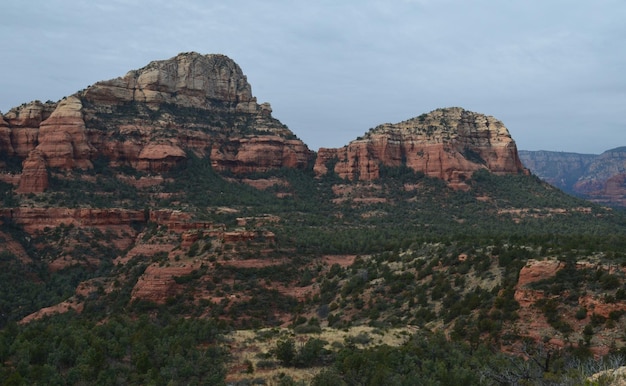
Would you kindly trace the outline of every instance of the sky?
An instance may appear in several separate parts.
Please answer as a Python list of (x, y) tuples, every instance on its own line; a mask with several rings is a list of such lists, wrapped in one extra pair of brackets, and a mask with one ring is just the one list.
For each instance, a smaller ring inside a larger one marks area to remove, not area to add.
[(507, 126), (519, 149), (561, 151), (596, 154), (626, 144), (626, 4), (625, 0), (276, 0), (149, 0), (109, 0), (105, 1), (69, 0), (3, 0), (0, 10), (0, 50), (0, 111), (5, 113), (11, 108), (36, 99), (56, 101), (101, 80), (116, 78), (153, 61), (171, 58), (181, 52), (218, 53), (227, 55), (241, 66), (259, 102), (271, 103), (274, 115), (315, 151), (321, 147), (341, 147), (379, 124), (400, 122), (441, 107), (457, 106), (497, 118)]

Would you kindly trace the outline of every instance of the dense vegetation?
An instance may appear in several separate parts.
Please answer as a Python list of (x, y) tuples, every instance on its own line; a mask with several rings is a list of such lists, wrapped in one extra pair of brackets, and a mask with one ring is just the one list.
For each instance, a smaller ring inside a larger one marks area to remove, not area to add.
[[(496, 176), (486, 172), (476, 172), (467, 191), (452, 190), (442, 182), (404, 168), (382, 168), (380, 179), (372, 183), (347, 182), (330, 173), (316, 180), (311, 171), (285, 170), (242, 176), (252, 180), (273, 178), (282, 182), (260, 191), (243, 183), (241, 176), (223, 176), (212, 170), (210, 160), (189, 156), (188, 161), (166, 175), (164, 184), (139, 189), (124, 181), (144, 176), (128, 168), (110, 168), (106, 159), (99, 159), (92, 171), (51, 171), (51, 189), (43, 194), (21, 197), (14, 195), (9, 185), (0, 183), (2, 206), (122, 207), (148, 211), (160, 208), (179, 209), (192, 214), (194, 219), (220, 224), (228, 230), (241, 228), (272, 233), (274, 238), (224, 244), (204, 235), (183, 249), (180, 236), (147, 220), (133, 225), (142, 242), (177, 243), (183, 259), (203, 261), (201, 267), (174, 280), (183, 290), (160, 305), (146, 300), (131, 301), (132, 289), (149, 264), (170, 265), (167, 253), (136, 257), (123, 264), (113, 264), (115, 258), (127, 252), (115, 247), (116, 236), (93, 229), (62, 226), (29, 235), (5, 217), (0, 232), (21, 244), (31, 260), (24, 262), (8, 251), (0, 253), (0, 378), (7, 384), (173, 384), (224, 384), (228, 357), (222, 335), (230, 328), (256, 328), (281, 325), (287, 316), (295, 332), (317, 332), (322, 325), (340, 329), (363, 324), (382, 329), (412, 324), (421, 330), (402, 347), (360, 347), (356, 341), (333, 348), (316, 339), (299, 346), (286, 339), (273, 354), (286, 367), (324, 367), (312, 384), (475, 384), (556, 383), (577, 384), (588, 372), (575, 365), (590, 361), (589, 341), (603, 328), (619, 328), (624, 318), (619, 312), (606, 321), (595, 317), (583, 331), (576, 330), (561, 317), (563, 310), (576, 307), (572, 302), (547, 300), (538, 305), (556, 333), (581, 335), (582, 343), (574, 341), (561, 352), (546, 354), (539, 343), (526, 340), (510, 327), (519, 319), (519, 304), (512, 298), (519, 271), (529, 259), (556, 258), (566, 267), (551, 279), (533, 283), (533, 288), (555, 296), (605, 291), (608, 301), (625, 301), (623, 274), (574, 267), (577, 260), (592, 258), (618, 267), (626, 264), (626, 216), (619, 210), (609, 210), (569, 196), (529, 175)], [(84, 305), (82, 313), (55, 315), (22, 325), (15, 323), (33, 311), (70, 299)], [(498, 353), (502, 346), (525, 343), (532, 361)], [(47, 269), (49, 261), (67, 253), (78, 263), (54, 273)], [(358, 255), (349, 267), (324, 264), (324, 255)], [(296, 298), (278, 290), (286, 287), (320, 289), (315, 295)], [(254, 225), (238, 226), (238, 217), (261, 218), (272, 215), (280, 220)], [(232, 265), (230, 260), (267, 260), (273, 264), (262, 267)], [(78, 284), (90, 279), (94, 290), (81, 298), (74, 293)], [(591, 310), (579, 310), (581, 320), (592, 316)], [(447, 336), (429, 332), (444, 328)], [(621, 358), (622, 350), (614, 346), (613, 353)], [(282, 384), (293, 382), (284, 376)]]
[(529, 358), (525, 359), (496, 353), (481, 345), (477, 347), (458, 341), (450, 341), (440, 334), (417, 333), (405, 344), (399, 347), (380, 346), (364, 350), (353, 346), (346, 347), (335, 354), (333, 365), (319, 373), (314, 379), (311, 385), (483, 385), (576, 385), (585, 384), (585, 379), (592, 373), (624, 362), (622, 355), (607, 358), (607, 362), (590, 359), (580, 359), (574, 352), (548, 353), (541, 346), (533, 347), (528, 353)]
[(213, 321), (200, 319), (189, 319), (160, 315), (154, 318), (142, 315), (137, 321), (121, 315), (111, 316), (103, 324), (69, 313), (51, 318), (35, 321), (23, 326), (9, 324), (0, 333), (0, 377), (5, 385), (39, 384), (62, 385), (96, 384), (101, 385), (136, 384), (166, 385), (170, 384), (217, 385), (224, 384), (225, 364), (228, 354), (219, 343), (220, 330)]

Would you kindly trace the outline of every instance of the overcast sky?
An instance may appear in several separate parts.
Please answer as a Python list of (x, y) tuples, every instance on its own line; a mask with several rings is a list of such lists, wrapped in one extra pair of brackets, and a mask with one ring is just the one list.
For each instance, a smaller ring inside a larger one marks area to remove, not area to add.
[(341, 147), (380, 123), (395, 123), (441, 107), (457, 106), (493, 116), (504, 122), (521, 149), (595, 153), (626, 144), (626, 3), (622, 0), (370, 0), (230, 0), (226, 1), (160, 0), (112, 0), (102, 1), (50, 0), (42, 1), (2, 0), (0, 32), (2, 55), (0, 62), (0, 112), (32, 100), (58, 100), (100, 80), (118, 77), (151, 61), (167, 59), (185, 51), (226, 54), (241, 66), (259, 102), (271, 102), (274, 116), (284, 123), (314, 151), (321, 147)]

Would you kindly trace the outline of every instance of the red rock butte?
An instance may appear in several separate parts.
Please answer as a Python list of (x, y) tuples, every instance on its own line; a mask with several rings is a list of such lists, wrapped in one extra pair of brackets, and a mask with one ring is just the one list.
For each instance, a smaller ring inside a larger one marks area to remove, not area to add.
[[(49, 169), (91, 169), (95, 160), (106, 160), (110, 166), (129, 166), (138, 170), (159, 173), (166, 172), (190, 156), (209, 157), (215, 171), (237, 174), (268, 171), (285, 167), (303, 169), (312, 165), (315, 154), (284, 125), (272, 117), (269, 103), (258, 104), (241, 69), (234, 61), (223, 55), (202, 55), (194, 52), (181, 54), (167, 60), (155, 61), (140, 69), (130, 71), (123, 77), (99, 82), (56, 103), (32, 102), (13, 109), (0, 118), (0, 151), (23, 162), (20, 178), (3, 175), (3, 181), (19, 184), (17, 193), (38, 193), (47, 189)], [(428, 176), (443, 179), (455, 187), (462, 187), (475, 170), (486, 169), (496, 174), (527, 173), (520, 161), (515, 143), (504, 125), (495, 118), (457, 108), (445, 108), (395, 124), (384, 124), (372, 129), (363, 137), (337, 149), (320, 148), (314, 167), (317, 176), (327, 173), (330, 166), (340, 177), (350, 180), (371, 180), (380, 177), (380, 166), (404, 166)]]
[(351, 142), (346, 146), (336, 149), (320, 149), (315, 166), (316, 175), (322, 175), (328, 172), (329, 165), (340, 177), (351, 180), (371, 180), (380, 177), (380, 166), (396, 167), (405, 166), (417, 172), (421, 172), (428, 176), (439, 178), (454, 184), (463, 183), (475, 170), (486, 169), (497, 174), (509, 174), (528, 173), (521, 163), (517, 151), (516, 145), (505, 126), (495, 118), (456, 107), (435, 110), (427, 114), (395, 124), (382, 124), (372, 129), (363, 137)]
[(285, 126), (271, 116), (271, 108), (268, 103), (258, 104), (241, 69), (234, 61), (223, 55), (201, 55), (197, 53), (181, 53), (172, 59), (152, 62), (139, 70), (130, 71), (123, 77), (97, 83), (56, 103), (31, 102), (11, 110), (0, 119), (0, 151), (11, 157), (19, 157), (24, 164), (17, 192), (35, 193), (44, 191), (48, 186), (47, 172), (49, 168), (70, 169), (92, 169), (94, 159), (106, 159), (113, 166), (130, 166), (138, 170), (161, 173), (185, 160), (190, 153), (200, 157), (210, 157), (216, 171), (247, 172), (262, 172), (281, 167), (306, 168), (312, 161), (314, 153)]

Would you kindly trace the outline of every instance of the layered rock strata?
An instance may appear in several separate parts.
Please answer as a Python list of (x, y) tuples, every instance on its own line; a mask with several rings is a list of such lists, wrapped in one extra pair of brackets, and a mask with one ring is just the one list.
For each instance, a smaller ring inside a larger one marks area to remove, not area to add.
[(470, 177), (475, 170), (487, 169), (496, 174), (519, 173), (527, 173), (520, 161), (515, 144), (504, 124), (492, 117), (468, 111), (461, 108), (448, 108), (437, 110), (397, 124), (384, 124), (372, 129), (362, 138), (358, 139), (339, 149), (320, 149), (315, 166), (315, 171), (318, 176), (328, 172), (329, 168), (343, 178), (351, 180), (372, 180), (379, 177), (381, 166), (392, 167), (405, 166), (415, 171), (453, 183), (458, 184)]
[(524, 164), (535, 174), (547, 182), (569, 193), (584, 197), (594, 202), (610, 205), (626, 206), (626, 146), (605, 151), (601, 155), (554, 152), (546, 151), (520, 151), (520, 156)]
[(262, 172), (276, 168), (306, 168), (313, 158), (313, 153), (285, 126), (271, 116), (271, 108), (268, 103), (258, 104), (241, 69), (234, 61), (223, 55), (202, 55), (195, 53), (182, 53), (171, 59), (152, 62), (141, 69), (130, 71), (123, 77), (97, 83), (57, 103), (34, 102), (11, 110), (0, 119), (0, 151), (10, 157), (17, 157), (24, 163), (18, 191), (22, 193), (38, 193), (48, 188), (41, 168), (92, 169), (94, 160), (106, 160), (112, 166), (130, 166), (139, 170), (160, 174), (185, 161), (190, 153), (200, 157), (209, 157), (217, 171), (236, 173)]

